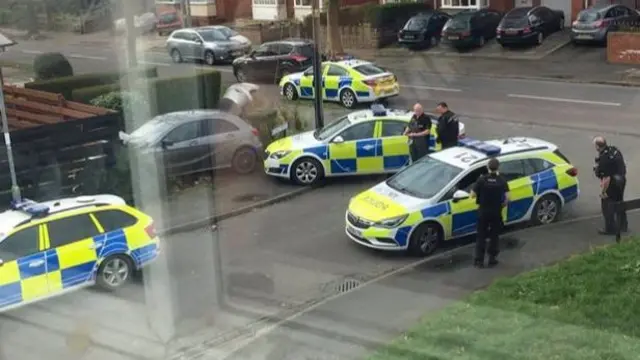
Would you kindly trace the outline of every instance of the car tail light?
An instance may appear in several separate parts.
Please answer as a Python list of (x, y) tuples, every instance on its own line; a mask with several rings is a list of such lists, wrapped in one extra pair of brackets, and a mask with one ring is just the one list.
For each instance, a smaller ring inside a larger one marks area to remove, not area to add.
[(151, 223), (144, 229), (146, 233), (150, 238), (154, 238), (158, 236), (157, 235), (153, 223)]
[(376, 86), (376, 80), (363, 80), (363, 83), (368, 86), (372, 87)]
[(593, 25), (594, 27), (599, 28), (603, 28), (607, 26), (608, 25), (608, 21), (606, 20), (599, 20), (593, 23)]
[(573, 177), (576, 177), (578, 174), (578, 169), (574, 167), (572, 167), (566, 171), (567, 174)]
[(304, 61), (308, 60), (308, 58), (304, 56), (297, 54), (292, 54), (291, 57), (294, 61), (300, 62), (304, 62)]
[(578, 25), (578, 21), (577, 20), (573, 22), (572, 25), (573, 27), (574, 25), (574, 27)]
[(500, 27), (499, 26), (496, 30), (497, 35), (498, 34), (501, 34), (503, 31), (504, 30)]
[(252, 134), (257, 137), (259, 137), (260, 134), (258, 129), (257, 129), (253, 127), (251, 129)]
[(526, 27), (523, 29), (523, 33), (531, 33), (531, 31), (532, 31), (530, 27)]
[(466, 32), (462, 32), (461, 35), (461, 36), (466, 37), (471, 35), (471, 32), (470, 31), (464, 31)]

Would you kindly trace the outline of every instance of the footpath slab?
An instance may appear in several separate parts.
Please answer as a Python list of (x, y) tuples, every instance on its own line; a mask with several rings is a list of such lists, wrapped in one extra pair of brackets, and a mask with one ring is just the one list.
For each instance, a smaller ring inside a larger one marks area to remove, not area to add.
[[(433, 258), (372, 283), (363, 286), (342, 296), (335, 297), (281, 323), (273, 329), (240, 345), (234, 344), (241, 349), (230, 354), (226, 359), (256, 360), (261, 359), (351, 359), (360, 358), (398, 336), (426, 314), (437, 310), (487, 286), (497, 278), (511, 276), (543, 266), (615, 241), (612, 237), (598, 235), (596, 231), (601, 225), (601, 218), (575, 220), (544, 227), (527, 229), (504, 237), (499, 267), (491, 269), (476, 269), (472, 267), (472, 247), (466, 246)], [(640, 212), (629, 213), (631, 225), (640, 219)]]

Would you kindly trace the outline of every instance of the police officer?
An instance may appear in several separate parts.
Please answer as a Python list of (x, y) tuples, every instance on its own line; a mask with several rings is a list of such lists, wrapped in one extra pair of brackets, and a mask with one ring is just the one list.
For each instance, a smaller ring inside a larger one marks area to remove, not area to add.
[(601, 208), (604, 220), (604, 228), (598, 231), (601, 234), (612, 235), (616, 233), (616, 219), (622, 233), (628, 231), (626, 211), (622, 209), (616, 214), (616, 203), (624, 201), (624, 193), (626, 185), (626, 167), (622, 153), (614, 146), (608, 145), (604, 137), (598, 136), (592, 140), (599, 155), (595, 158), (596, 164), (594, 168), (595, 175), (600, 179), (601, 191)]
[(436, 111), (439, 115), (437, 129), (438, 137), (436, 141), (442, 145), (442, 150), (448, 148), (458, 146), (459, 128), (458, 120), (456, 116), (449, 108), (445, 102), (441, 102), (436, 106)]
[(413, 108), (414, 115), (412, 117), (408, 126), (404, 132), (405, 136), (409, 137), (409, 144), (412, 162), (414, 162), (426, 155), (429, 151), (429, 140), (431, 125), (431, 118), (425, 114), (422, 105), (418, 103), (416, 103)]
[[(476, 182), (471, 192), (471, 197), (476, 199), (478, 206), (477, 237), (474, 261), (474, 266), (480, 268), (484, 267), (485, 249), (489, 257), (488, 266), (494, 266), (498, 264), (497, 257), (499, 250), (499, 235), (503, 227), (502, 214), (502, 208), (507, 205), (509, 188), (506, 179), (499, 174), (499, 162), (496, 158), (489, 159), (488, 168), (489, 173), (480, 177)], [(487, 236), (489, 239), (489, 245), (486, 249), (486, 242)]]

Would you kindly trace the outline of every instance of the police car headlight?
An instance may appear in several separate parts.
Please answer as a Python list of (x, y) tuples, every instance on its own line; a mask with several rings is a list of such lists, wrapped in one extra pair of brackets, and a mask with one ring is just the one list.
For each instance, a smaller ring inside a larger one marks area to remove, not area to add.
[(271, 157), (276, 159), (280, 159), (285, 157), (291, 153), (291, 151), (287, 151), (281, 150), (282, 151), (277, 151), (272, 154)]
[(376, 226), (378, 226), (386, 228), (394, 228), (398, 226), (404, 222), (407, 219), (408, 215), (403, 215), (396, 217), (387, 219), (376, 222)]

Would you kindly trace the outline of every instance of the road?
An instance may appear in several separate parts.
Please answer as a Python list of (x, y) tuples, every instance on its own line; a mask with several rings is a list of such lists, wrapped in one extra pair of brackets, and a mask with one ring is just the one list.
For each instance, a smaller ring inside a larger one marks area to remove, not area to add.
[[(351, 243), (343, 233), (344, 211), (351, 196), (381, 180), (374, 178), (353, 178), (329, 182), (327, 186), (292, 200), (221, 222), (215, 233), (202, 229), (182, 234), (166, 240), (185, 249), (172, 274), (176, 283), (190, 287), (194, 294), (210, 274), (196, 273), (188, 255), (202, 252), (201, 244), (218, 241), (223, 262), (223, 275), (231, 302), (250, 311), (234, 319), (238, 327), (264, 314), (303, 306), (310, 300), (335, 293), (346, 280), (363, 281), (415, 261), (400, 254), (382, 254), (364, 249)], [(562, 150), (580, 170), (582, 197), (566, 211), (565, 219), (595, 214), (599, 211), (596, 182), (591, 173), (594, 155), (591, 140), (596, 132), (601, 132), (624, 152), (630, 178), (628, 189), (629, 198), (640, 194), (640, 184), (632, 179), (640, 173), (640, 149), (637, 145), (640, 136), (637, 121), (640, 105), (637, 89), (631, 88), (523, 80), (490, 79), (474, 77), (440, 76), (421, 73), (417, 68), (396, 72), (404, 88), (402, 97), (392, 101), (395, 106), (408, 106), (417, 100), (429, 108), (437, 101), (447, 101), (453, 110), (463, 114), (469, 135), (482, 139), (523, 135), (542, 138), (560, 145)], [(91, 324), (106, 322), (107, 329), (117, 329), (119, 321), (126, 321), (127, 334), (138, 335), (146, 321), (138, 314), (129, 319), (114, 312), (123, 305), (133, 312), (145, 298), (141, 287), (132, 287), (121, 298), (85, 291), (86, 296), (73, 295), (12, 313), (11, 326), (28, 335), (27, 326), (68, 335), (74, 331), (72, 307), (91, 306), (89, 302), (99, 302), (110, 311), (84, 310), (83, 314), (91, 314)], [(86, 57), (72, 57), (73, 66), (80, 69), (108, 71), (113, 61), (99, 59), (95, 52), (82, 53), (80, 48), (68, 53)], [(173, 65), (158, 54), (149, 61), (168, 64), (160, 66), (162, 77), (192, 71), (192, 65)], [(34, 57), (25, 49), (17, 48), (4, 55)], [(117, 342), (116, 348), (137, 352), (136, 346)], [(42, 348), (53, 352), (61, 344), (56, 342)], [(102, 352), (114, 351), (101, 347)]]

